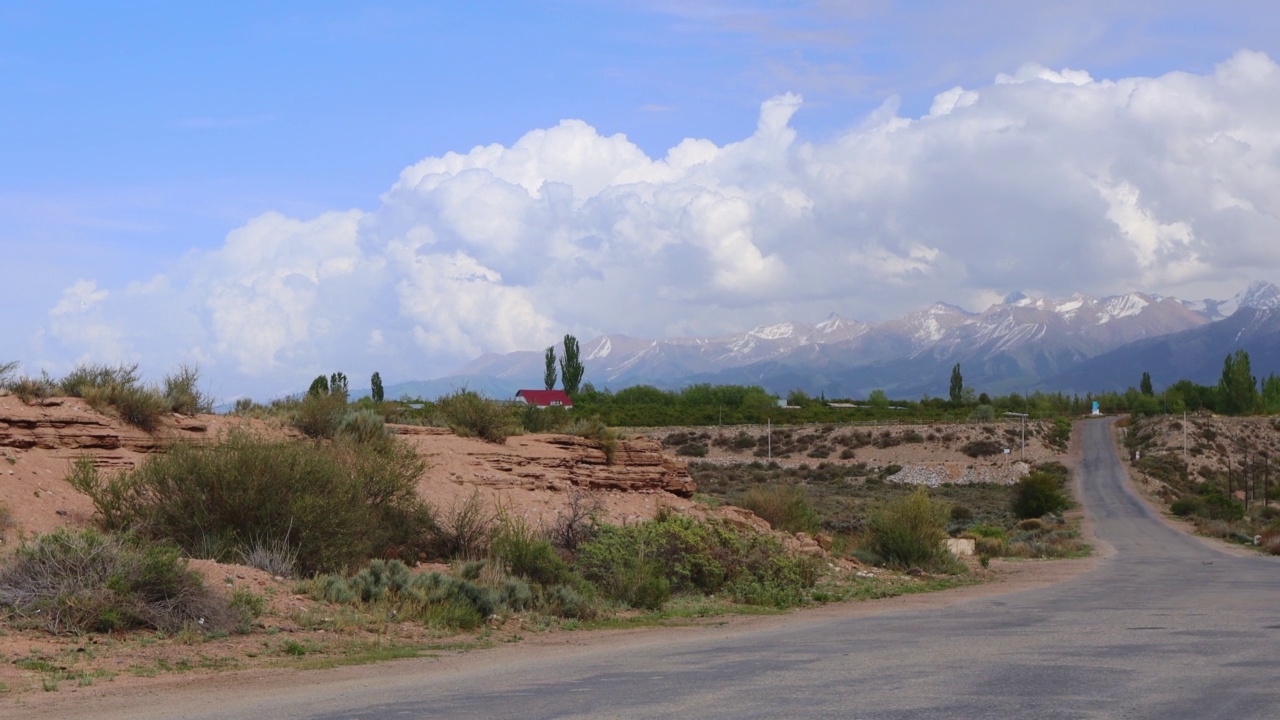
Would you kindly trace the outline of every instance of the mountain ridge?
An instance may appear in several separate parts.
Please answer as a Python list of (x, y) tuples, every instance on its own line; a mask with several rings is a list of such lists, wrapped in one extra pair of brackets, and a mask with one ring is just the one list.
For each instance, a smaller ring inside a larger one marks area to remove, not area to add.
[[(641, 383), (673, 389), (700, 382), (762, 385), (779, 395), (795, 388), (834, 397), (861, 397), (878, 388), (900, 397), (946, 393), (951, 365), (961, 363), (967, 384), (991, 392), (1064, 389), (1089, 380), (1075, 369), (1104, 366), (1087, 362), (1137, 343), (1188, 332), (1226, 321), (1242, 309), (1280, 312), (1280, 287), (1259, 280), (1229, 299), (1189, 301), (1139, 291), (1099, 298), (1079, 293), (1059, 299), (1014, 292), (979, 313), (941, 302), (878, 324), (831, 314), (817, 323), (790, 321), (761, 325), (740, 333), (714, 337), (638, 338), (622, 334), (604, 334), (581, 344), (587, 381), (598, 387), (620, 388)], [(439, 382), (468, 380), (488, 386), (541, 386), (543, 350), (482, 355)], [(1187, 341), (1214, 344), (1223, 342), (1216, 329)], [(1268, 334), (1270, 325), (1263, 322), (1258, 337)], [(1259, 339), (1257, 348), (1271, 347)]]

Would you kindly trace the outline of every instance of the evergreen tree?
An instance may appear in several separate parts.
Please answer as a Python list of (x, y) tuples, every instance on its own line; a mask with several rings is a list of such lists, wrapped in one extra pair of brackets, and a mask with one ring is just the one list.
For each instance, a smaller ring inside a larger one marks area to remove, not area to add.
[(957, 363), (952, 370), (950, 381), (950, 402), (954, 405), (960, 405), (963, 400), (963, 393), (964, 385), (959, 362)]
[(1140, 392), (1144, 395), (1149, 396), (1153, 396), (1154, 392), (1151, 378), (1149, 372), (1144, 371), (1140, 383)]
[(580, 350), (578, 342), (574, 336), (566, 335), (563, 342), (564, 348), (564, 355), (559, 364), (562, 386), (566, 393), (573, 395), (578, 392), (585, 370), (580, 358)]
[(554, 346), (550, 346), (545, 350), (544, 388), (547, 390), (554, 390), (557, 380), (557, 373), (555, 349)]
[(375, 371), (371, 377), (371, 399), (377, 403), (382, 403), (385, 398), (383, 385), (380, 373)]
[(1256, 379), (1251, 373), (1251, 367), (1248, 353), (1241, 349), (1225, 358), (1223, 371), (1218, 387), (1219, 411), (1228, 414), (1246, 414), (1254, 411), (1258, 404), (1258, 392)]

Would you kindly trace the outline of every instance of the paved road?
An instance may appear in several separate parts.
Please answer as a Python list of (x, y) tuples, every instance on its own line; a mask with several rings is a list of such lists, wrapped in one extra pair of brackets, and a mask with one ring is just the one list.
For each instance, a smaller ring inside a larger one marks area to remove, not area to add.
[(1094, 569), (1069, 581), (1040, 590), (980, 598), (939, 610), (786, 623), (765, 631), (690, 634), (688, 639), (631, 647), (624, 652), (585, 649), (546, 661), (530, 660), (500, 667), (404, 676), (338, 692), (320, 685), (303, 703), (297, 696), (233, 712), (234, 701), (211, 717), (303, 717), (330, 720), (364, 718), (948, 718), (1160, 718), (1280, 718), (1280, 562), (1267, 558), (1234, 556), (1166, 527), (1126, 487), (1105, 420), (1083, 423), (1082, 498), (1099, 537), (1115, 550)]

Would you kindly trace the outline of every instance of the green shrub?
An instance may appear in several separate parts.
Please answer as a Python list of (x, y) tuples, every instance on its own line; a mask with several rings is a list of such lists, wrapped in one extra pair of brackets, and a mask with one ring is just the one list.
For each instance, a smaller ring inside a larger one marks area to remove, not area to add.
[(436, 403), (440, 423), (450, 428), (456, 434), (463, 437), (478, 437), (489, 442), (503, 444), (507, 437), (518, 432), (519, 426), (516, 415), (516, 409), (513, 405), (484, 397), (473, 391), (461, 390), (439, 398)]
[(188, 415), (212, 412), (213, 399), (199, 390), (199, 366), (184, 364), (174, 373), (165, 376), (162, 383), (163, 393), (168, 409), (173, 412)]
[(166, 398), (157, 389), (130, 384), (110, 384), (105, 386), (84, 386), (82, 396), (90, 406), (100, 411), (113, 410), (123, 421), (148, 432), (153, 432), (158, 426), (161, 418), (167, 410)]
[(54, 396), (59, 390), (58, 384), (45, 372), (39, 378), (24, 376), (6, 380), (2, 386), (7, 389), (26, 404), (38, 399), (42, 400)]
[(345, 396), (326, 393), (316, 394), (309, 393), (293, 406), (291, 424), (309, 437), (319, 439), (333, 438), (337, 432), (340, 423), (348, 411)]
[(139, 381), (138, 364), (131, 365), (121, 364), (113, 367), (105, 364), (81, 364), (57, 383), (65, 396), (85, 398), (88, 392), (95, 389), (103, 389), (113, 386), (131, 387), (137, 385)]
[(689, 443), (680, 446), (675, 450), (675, 454), (679, 456), (692, 457), (705, 457), (708, 452), (707, 446), (699, 443)]
[(39, 627), (51, 633), (107, 632), (143, 628), (172, 632), (192, 626), (209, 632), (229, 630), (235, 623), (236, 616), (225, 601), (208, 591), (199, 575), (187, 569), (176, 548), (160, 544), (147, 544), (90, 530), (59, 529), (19, 548), (12, 561), (0, 573), (0, 605), (8, 607), (21, 624)]
[(1036, 518), (1047, 514), (1059, 512), (1069, 507), (1070, 503), (1062, 488), (1061, 480), (1052, 474), (1038, 470), (1022, 478), (1013, 487), (1011, 506), (1013, 514), (1020, 518)]
[(520, 411), (521, 426), (525, 432), (534, 433), (549, 433), (562, 431), (573, 423), (573, 418), (570, 410), (563, 407), (539, 407), (535, 405), (525, 405)]
[(1170, 510), (1176, 516), (1185, 517), (1198, 514), (1202, 506), (1202, 502), (1199, 498), (1192, 496), (1184, 496), (1174, 501), (1171, 505)]
[(1007, 534), (1006, 529), (985, 523), (971, 525), (965, 532), (976, 537), (985, 537), (1001, 539), (1007, 538)]
[(384, 419), (381, 413), (370, 408), (345, 412), (337, 424), (336, 435), (359, 443), (372, 444), (385, 442), (390, 436)]
[(417, 495), (417, 481), (425, 467), (412, 449), (400, 442), (374, 448), (347, 442), (320, 444), (307, 441), (271, 440), (236, 431), (215, 445), (174, 445), (164, 454), (147, 457), (138, 467), (103, 480), (90, 461), (78, 462), (67, 481), (91, 498), (107, 529), (134, 529), (155, 538), (171, 540), (189, 552), (203, 546), (245, 550), (252, 542), (283, 541), (296, 551), (298, 570), (308, 573), (350, 566), (390, 553), (409, 557), (425, 546), (432, 523), (430, 512)]
[(751, 511), (768, 522), (773, 529), (793, 533), (801, 532), (814, 533), (820, 528), (820, 519), (809, 498), (808, 493), (803, 486), (796, 484), (774, 484), (753, 487), (744, 494), (738, 505)]
[(700, 521), (686, 516), (662, 515), (651, 521), (624, 526), (602, 525), (594, 539), (581, 545), (574, 563), (580, 574), (608, 596), (635, 607), (660, 607), (668, 593), (692, 592), (710, 594), (726, 592), (740, 602), (787, 606), (801, 604), (822, 573), (821, 562), (813, 558), (791, 555), (774, 535), (740, 532), (718, 522)]
[(599, 449), (604, 453), (607, 464), (612, 464), (615, 459), (619, 437), (617, 431), (609, 427), (596, 416), (586, 419), (580, 418), (571, 423), (565, 432), (569, 434), (595, 441)]
[(971, 520), (974, 516), (973, 510), (967, 506), (959, 504), (953, 504), (950, 511), (950, 518), (954, 521), (966, 521)]
[(911, 494), (887, 501), (869, 516), (867, 524), (869, 546), (892, 567), (919, 567), (923, 569), (941, 569), (953, 561), (944, 546), (949, 509), (946, 503), (932, 500), (924, 489), (920, 488)]
[(1065, 418), (1056, 418), (1053, 422), (1046, 439), (1049, 445), (1062, 452), (1066, 452), (1069, 444), (1072, 431), (1072, 421)]
[(489, 548), (493, 557), (506, 565), (509, 572), (520, 577), (547, 587), (567, 583), (575, 579), (568, 563), (557, 553), (550, 540), (537, 534), (524, 521), (509, 517), (504, 517), (500, 521)]
[(965, 455), (974, 458), (997, 455), (1002, 454), (1005, 448), (1002, 444), (997, 441), (988, 439), (977, 439), (964, 444), (960, 449)]

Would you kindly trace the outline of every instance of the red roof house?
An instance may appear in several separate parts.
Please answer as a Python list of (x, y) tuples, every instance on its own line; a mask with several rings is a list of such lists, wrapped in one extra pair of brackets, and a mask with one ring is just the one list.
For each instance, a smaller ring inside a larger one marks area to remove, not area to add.
[(516, 398), (527, 404), (542, 407), (556, 407), (573, 408), (573, 402), (564, 390), (542, 390), (526, 389), (516, 392)]

